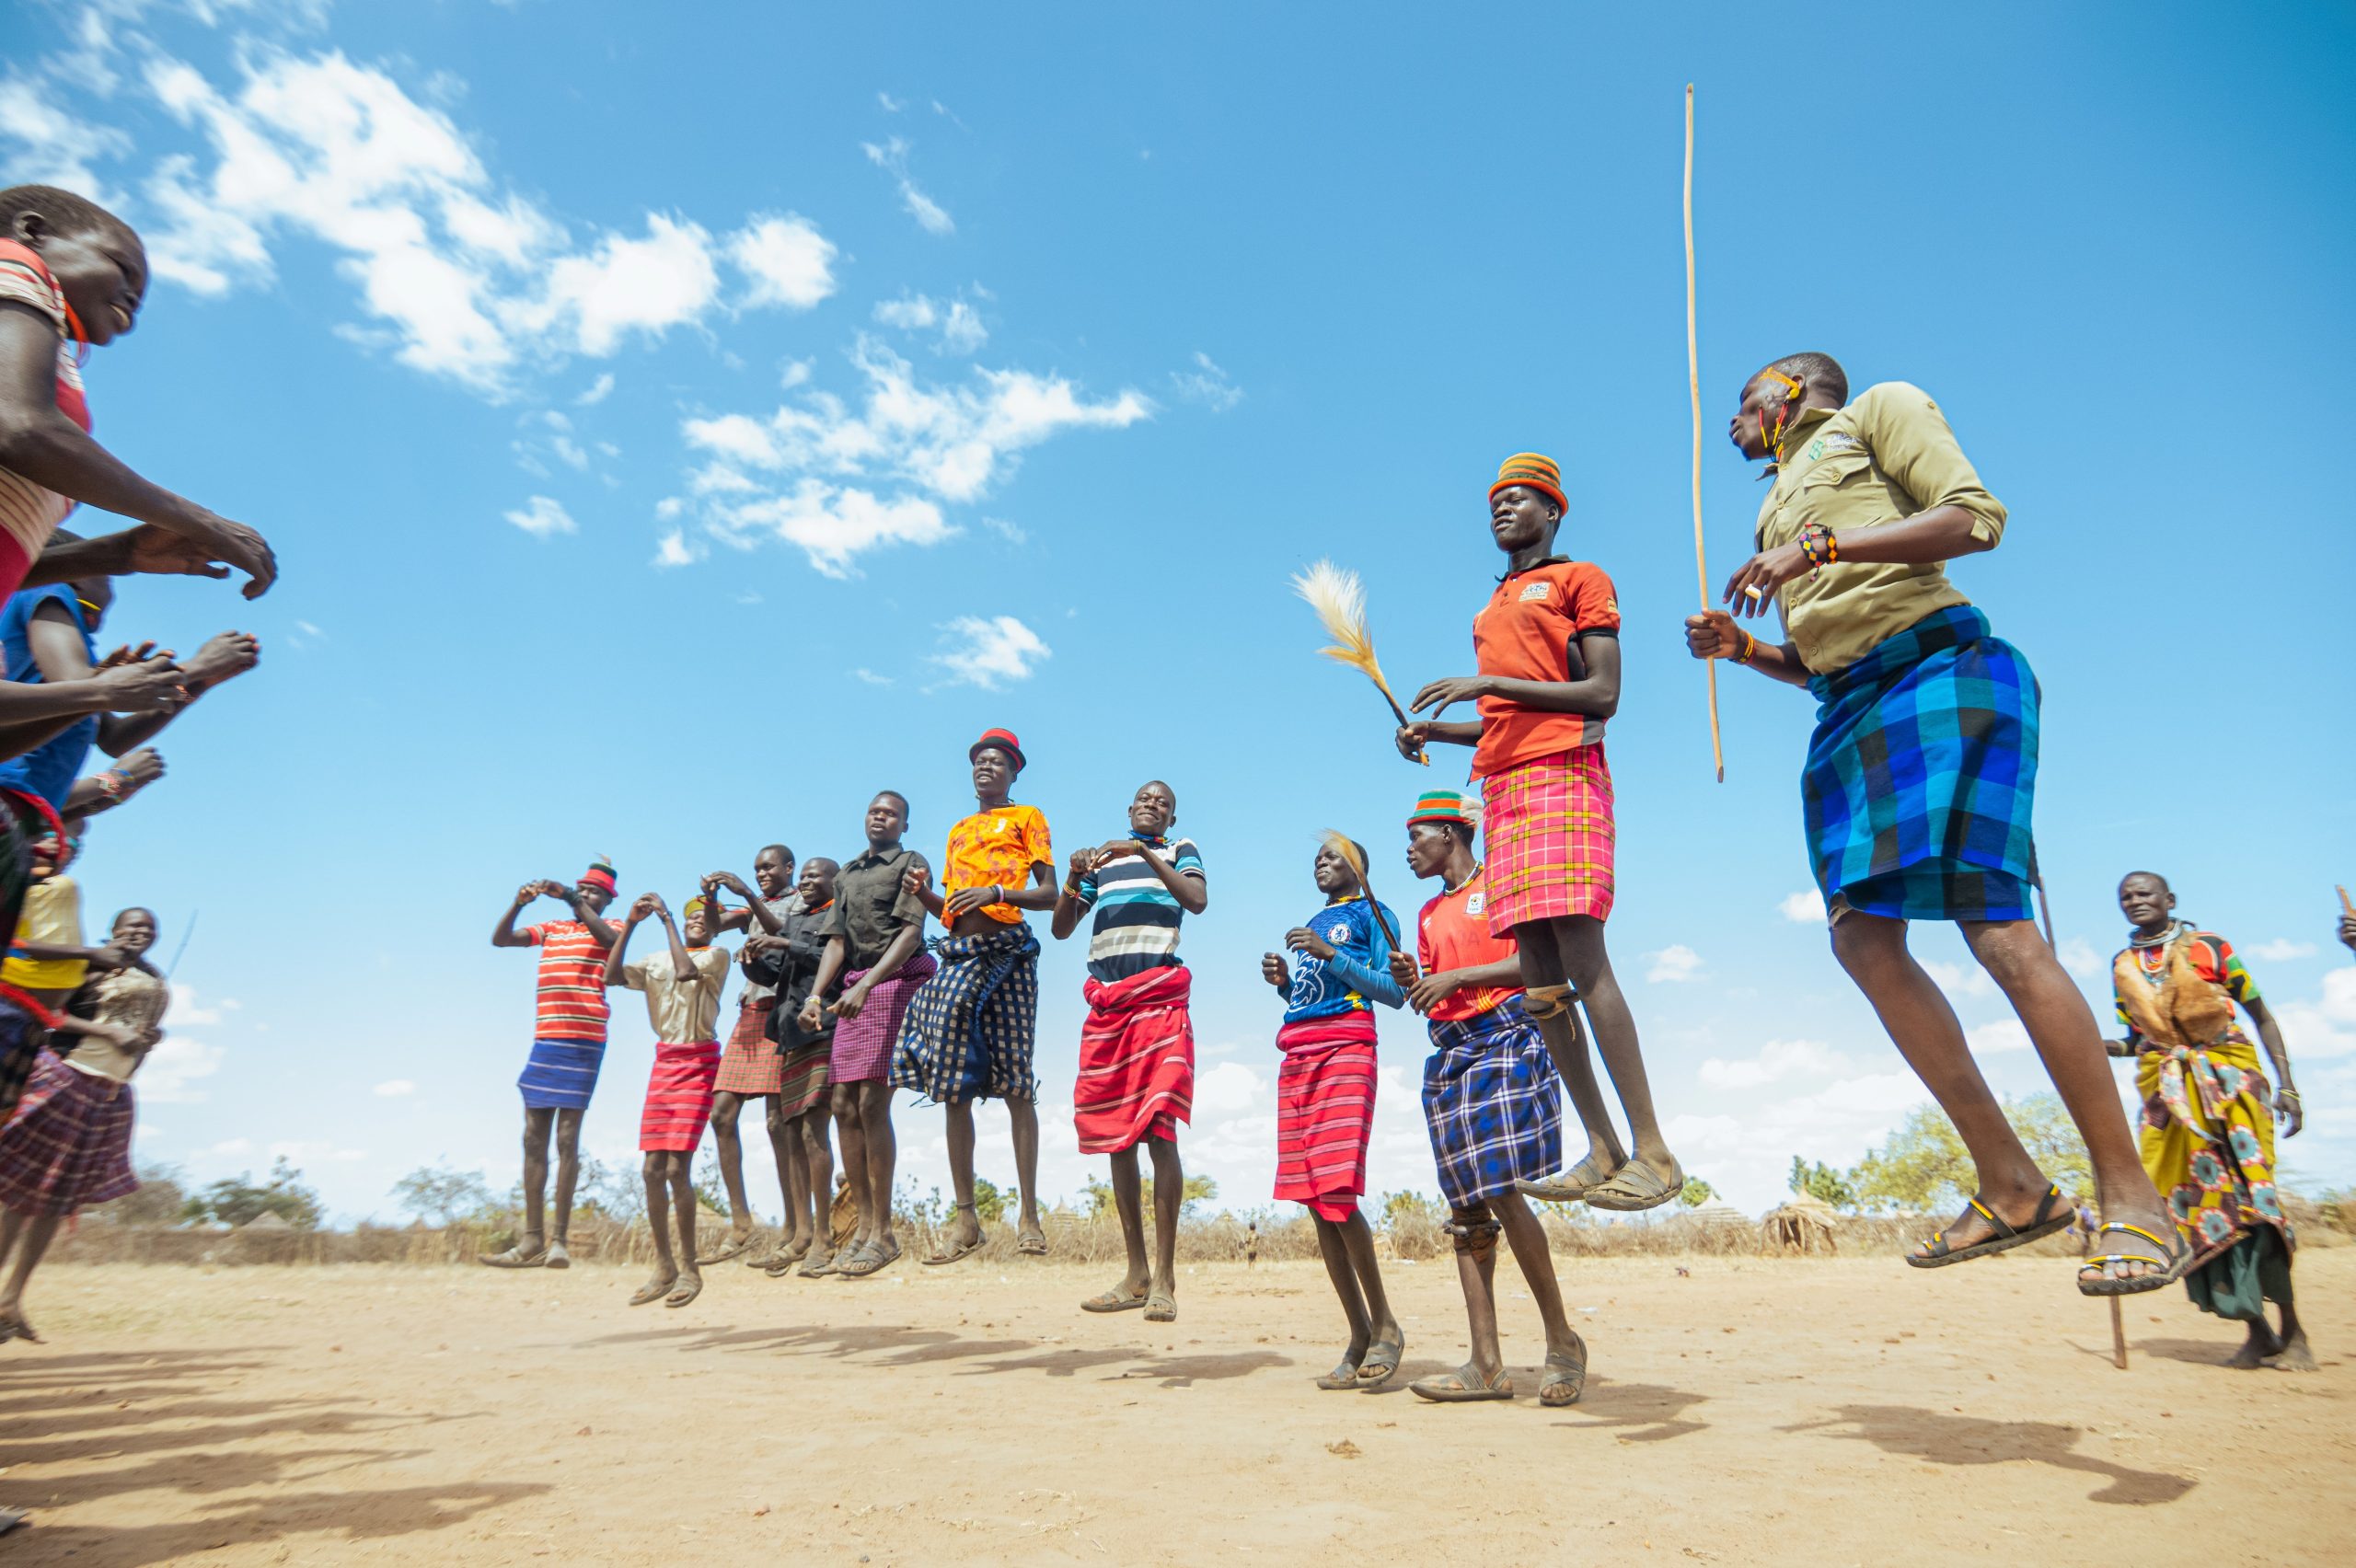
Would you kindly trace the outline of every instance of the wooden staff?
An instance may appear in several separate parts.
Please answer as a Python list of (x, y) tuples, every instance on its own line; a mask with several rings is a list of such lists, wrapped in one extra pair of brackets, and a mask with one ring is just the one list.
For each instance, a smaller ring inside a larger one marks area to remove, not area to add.
[(2113, 1356), (2115, 1367), (2121, 1370), (2128, 1369), (2129, 1363), (2120, 1298), (2115, 1295), (2108, 1298), (2113, 1343)]
[(2338, 885), (2336, 889), (2343, 907), (2343, 914), (2350, 916), (2356, 916), (2356, 904), (2351, 904), (2347, 888), (2343, 885)]
[[(1692, 432), (1692, 491), (1697, 571), (1702, 609), (1706, 613), (1712, 606), (1704, 548), (1702, 490), (1703, 430), (1698, 378), (1698, 354), (1692, 202), (1693, 130), (1693, 86), (1689, 83), (1685, 90), (1685, 126), (1683, 207), (1687, 297), (1687, 326), (1689, 358), (1689, 383)], [(1725, 774), (1715, 677), (1716, 659), (1705, 660), (1712, 745), (1716, 780), (1723, 783)]]

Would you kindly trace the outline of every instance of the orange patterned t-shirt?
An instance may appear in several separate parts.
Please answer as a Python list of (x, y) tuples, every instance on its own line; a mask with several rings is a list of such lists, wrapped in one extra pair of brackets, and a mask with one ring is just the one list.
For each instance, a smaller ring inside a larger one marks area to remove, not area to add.
[[(954, 824), (949, 836), (943, 870), (943, 897), (965, 889), (997, 885), (1011, 892), (1030, 885), (1034, 863), (1055, 864), (1048, 823), (1037, 807), (1011, 803), (970, 814)], [(1023, 911), (1002, 903), (986, 907), (983, 913), (1004, 924), (1021, 923)]]

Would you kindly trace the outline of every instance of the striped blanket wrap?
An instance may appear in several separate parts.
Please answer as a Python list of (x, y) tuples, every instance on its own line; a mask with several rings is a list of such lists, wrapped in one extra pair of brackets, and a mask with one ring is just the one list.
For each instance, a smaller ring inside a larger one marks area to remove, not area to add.
[(1489, 1011), (1463, 1020), (1435, 1020), (1429, 1027), (1434, 1049), (1424, 1072), (1423, 1104), (1443, 1194), (1453, 1207), (1466, 1207), (1513, 1189), (1517, 1180), (1539, 1180), (1558, 1169), (1562, 1157), (1562, 1090), (1543, 1039), (1516, 995)]
[(525, 1109), (586, 1109), (600, 1076), (605, 1047), (597, 1043), (569, 1040), (535, 1039), (517, 1085)]
[[(834, 1030), (830, 1070), (831, 1082), (849, 1083), (887, 1079), (891, 1058), (911, 997), (938, 967), (930, 955), (920, 951), (912, 955), (894, 978), (872, 987), (857, 1017), (839, 1019)], [(870, 971), (861, 970), (843, 975), (845, 990), (861, 981)]]
[(640, 1147), (641, 1151), (693, 1152), (699, 1145), (712, 1111), (721, 1051), (716, 1042), (687, 1043), (658, 1043), (641, 1115)]
[(1276, 1041), (1283, 1055), (1277, 1088), (1277, 1165), (1274, 1197), (1306, 1204), (1321, 1217), (1338, 1222), (1348, 1218), (1365, 1190), (1366, 1162), (1376, 1090), (1377, 1029), (1371, 1011), (1360, 1009), (1334, 1016), (1305, 1020), (1282, 1027)]
[(1194, 1069), (1194, 1042), (1189, 1008), (1193, 974), (1182, 965), (1163, 965), (1112, 983), (1090, 978), (1082, 988), (1091, 1010), (1083, 1023), (1074, 1090), (1074, 1118), (1081, 1154), (1109, 1153), (1132, 1148), (1149, 1137), (1174, 1138), (1178, 1124), (1190, 1120)]
[(749, 1098), (779, 1094), (782, 1077), (778, 1048), (766, 1031), (775, 1004), (774, 997), (759, 997), (748, 1004), (740, 1001), (738, 1016), (725, 1047), (716, 1082), (717, 1090)]
[(1808, 683), (1820, 706), (1801, 782), (1814, 872), (1829, 906), (1890, 917), (1976, 921), (2029, 919), (2035, 858), (2031, 824), (2039, 734), (2039, 690), (2027, 661), (2011, 645), (1992, 636), (1986, 616), (1968, 605), (1938, 610), (1879, 644), (1856, 663)]
[(890, 1082), (940, 1104), (987, 1098), (1036, 1100), (1037, 1081), (1033, 1068), (1038, 997), (1037, 960), (1041, 949), (1028, 925), (1020, 923), (984, 932), (947, 938), (935, 946), (939, 969), (911, 997), (891, 1061)]
[(42, 1049), (13, 1117), (0, 1132), (0, 1206), (25, 1215), (70, 1216), (82, 1207), (124, 1196), (139, 1187), (129, 1157), (136, 1105), (131, 1086), (75, 1069), (52, 1052)]

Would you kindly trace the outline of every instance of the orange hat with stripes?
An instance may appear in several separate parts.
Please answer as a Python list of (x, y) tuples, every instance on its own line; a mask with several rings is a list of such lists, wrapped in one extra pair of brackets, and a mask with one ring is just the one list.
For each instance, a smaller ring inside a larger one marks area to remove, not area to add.
[(1525, 452), (1513, 455), (1501, 464), (1496, 479), (1488, 490), (1491, 498), (1500, 490), (1516, 484), (1536, 490), (1551, 498), (1564, 513), (1567, 513), (1567, 501), (1562, 485), (1559, 466), (1551, 458), (1541, 454)]

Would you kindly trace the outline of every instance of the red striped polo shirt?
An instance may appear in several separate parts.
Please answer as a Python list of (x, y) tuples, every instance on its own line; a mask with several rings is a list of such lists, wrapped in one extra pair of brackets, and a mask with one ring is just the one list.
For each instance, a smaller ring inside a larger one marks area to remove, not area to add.
[(532, 925), (521, 933), (527, 941), (543, 949), (538, 969), (537, 1038), (603, 1043), (606, 1038), (608, 1011), (603, 971), (608, 951), (579, 920), (559, 920)]

